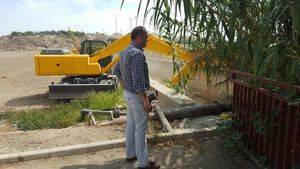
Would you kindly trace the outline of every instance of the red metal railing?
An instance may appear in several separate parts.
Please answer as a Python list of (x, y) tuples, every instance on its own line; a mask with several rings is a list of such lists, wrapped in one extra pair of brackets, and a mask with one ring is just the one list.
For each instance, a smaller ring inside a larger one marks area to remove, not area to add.
[(247, 148), (256, 153), (267, 158), (267, 163), (268, 167), (276, 169), (290, 169), (300, 164), (300, 104), (298, 103), (290, 104), (286, 98), (281, 95), (262, 88), (255, 87), (248, 82), (255, 79), (257, 83), (275, 86), (283, 89), (300, 93), (300, 86), (293, 86), (283, 83), (274, 81), (267, 78), (258, 78), (251, 74), (238, 71), (232, 71), (232, 76), (231, 80), (234, 84), (233, 97), (233, 107), (235, 126), (238, 132), (243, 135), (242, 140), (247, 144)]

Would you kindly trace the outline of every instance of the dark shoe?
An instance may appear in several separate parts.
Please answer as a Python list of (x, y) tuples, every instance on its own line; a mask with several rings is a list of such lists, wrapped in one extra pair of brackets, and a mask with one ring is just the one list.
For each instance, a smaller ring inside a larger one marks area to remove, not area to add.
[(132, 162), (138, 159), (136, 158), (138, 157), (135, 157), (131, 158), (126, 158), (127, 163), (128, 162)]
[(160, 167), (160, 165), (158, 165), (153, 161), (149, 161), (148, 166), (144, 167), (138, 167), (138, 169), (159, 169)]

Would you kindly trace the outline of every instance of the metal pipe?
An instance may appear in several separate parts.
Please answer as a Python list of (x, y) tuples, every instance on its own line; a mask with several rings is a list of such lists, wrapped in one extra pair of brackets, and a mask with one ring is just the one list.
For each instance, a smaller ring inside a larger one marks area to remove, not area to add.
[(156, 102), (155, 102), (151, 105), (155, 108), (154, 109), (157, 113), (157, 115), (162, 123), (162, 124), (167, 131), (170, 132), (173, 130), (170, 124), (166, 118), (164, 114), (161, 110), (158, 104), (157, 103), (157, 99)]
[[(220, 104), (214, 103), (210, 104), (189, 106), (174, 108), (165, 109), (161, 109), (161, 111), (165, 116), (168, 120), (179, 119), (190, 118), (202, 116), (211, 115), (217, 115), (221, 113), (226, 111), (230, 111), (232, 109), (227, 105)], [(114, 111), (112, 110), (96, 110), (85, 109), (81, 110), (82, 115), (88, 114), (90, 112), (102, 115), (110, 115)], [(149, 114), (149, 118), (155, 120), (159, 119), (159, 115), (155, 112), (153, 112)], [(126, 117), (127, 113), (126, 112), (120, 111), (115, 111), (115, 113), (117, 117), (121, 115)]]
[[(202, 116), (211, 115), (217, 115), (225, 111), (229, 111), (232, 109), (226, 105), (225, 105), (214, 103), (211, 104), (201, 105), (188, 106), (175, 108), (163, 109), (161, 110), (165, 116), (168, 120), (178, 119), (191, 118)], [(152, 119), (159, 119), (157, 113), (150, 113), (149, 118)]]
[(159, 118), (164, 128), (169, 132), (171, 132), (173, 130), (170, 124), (166, 118), (164, 114), (161, 110), (158, 104), (158, 100), (157, 98), (158, 94), (157, 90), (156, 92), (149, 92), (147, 97), (148, 97), (149, 102), (150, 102), (152, 107), (153, 107), (156, 112), (156, 114)]
[(108, 115), (108, 116), (112, 115), (114, 117), (112, 118), (117, 118), (121, 116), (121, 115), (125, 115), (126, 117), (127, 113), (119, 111), (121, 110), (117, 108), (115, 108), (111, 110), (98, 110), (82, 109), (81, 111), (81, 115), (82, 117), (89, 114), (91, 112), (95, 114), (102, 115)]

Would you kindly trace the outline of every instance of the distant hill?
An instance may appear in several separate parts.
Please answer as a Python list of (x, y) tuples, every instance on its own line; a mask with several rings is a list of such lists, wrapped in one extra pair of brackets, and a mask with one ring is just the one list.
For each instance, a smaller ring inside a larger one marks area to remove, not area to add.
[(0, 51), (16, 51), (23, 50), (21, 51), (28, 50), (39, 50), (46, 47), (51, 48), (66, 48), (70, 49), (75, 48), (80, 48), (80, 42), (85, 39), (99, 39), (104, 40), (108, 42), (112, 42), (122, 35), (120, 34), (114, 34), (110, 36), (102, 33), (87, 33), (75, 31), (66, 31), (60, 30), (62, 31), (48, 31), (34, 32), (30, 31), (24, 32), (13, 32), (9, 35), (0, 37)]

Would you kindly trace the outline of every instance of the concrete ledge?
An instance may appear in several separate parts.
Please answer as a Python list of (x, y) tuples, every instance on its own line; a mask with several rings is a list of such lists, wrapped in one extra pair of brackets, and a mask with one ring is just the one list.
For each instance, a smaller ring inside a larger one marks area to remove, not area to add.
[(155, 144), (160, 143), (177, 140), (184, 139), (198, 138), (202, 138), (206, 137), (213, 136), (213, 129), (216, 129), (214, 128), (207, 128), (199, 130), (191, 129), (176, 129), (169, 133), (163, 133), (156, 136), (151, 137), (146, 140), (151, 144)]
[(159, 104), (161, 108), (172, 108), (179, 107), (190, 106), (195, 105), (194, 101), (190, 98), (183, 94), (177, 93), (174, 90), (174, 89), (169, 88), (158, 81), (155, 80), (150, 78), (150, 84), (151, 88), (158, 91), (158, 96)]
[[(119, 138), (121, 139), (110, 140), (85, 144), (74, 145), (62, 147), (52, 148), (39, 150), (31, 151), (16, 153), (0, 155), (0, 164), (6, 164), (32, 160), (52, 158), (55, 157), (69, 156), (82, 154), (105, 150), (113, 149), (118, 148), (125, 147), (125, 138)], [(173, 132), (160, 134), (159, 135), (148, 138), (148, 143), (153, 144), (164, 142), (181, 139), (188, 139), (198, 137), (207, 137), (213, 135), (212, 129), (203, 129), (199, 130), (189, 129), (183, 129), (179, 130), (174, 130)]]
[(52, 148), (39, 150), (31, 151), (16, 153), (0, 155), (0, 164), (14, 163), (17, 162), (34, 160), (39, 159), (43, 159), (55, 157), (69, 156), (74, 155), (81, 154), (98, 151), (116, 148), (124, 147), (125, 145), (125, 140), (123, 137), (122, 139), (118, 139), (99, 142), (94, 142), (92, 143), (75, 145), (62, 147)]

